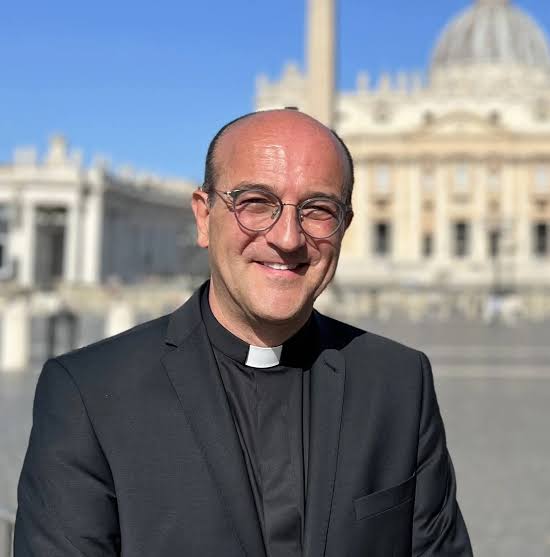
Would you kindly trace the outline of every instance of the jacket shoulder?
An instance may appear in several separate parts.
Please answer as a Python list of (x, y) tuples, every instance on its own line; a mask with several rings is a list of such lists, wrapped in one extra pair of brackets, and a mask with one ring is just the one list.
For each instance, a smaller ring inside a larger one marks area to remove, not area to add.
[(397, 341), (357, 327), (328, 316), (318, 313), (318, 320), (325, 342), (328, 340), (329, 347), (341, 350), (354, 352), (364, 350), (375, 351), (379, 353), (393, 354), (405, 357), (410, 357), (419, 358), (420, 352), (416, 349)]
[(66, 369), (75, 380), (92, 372), (96, 379), (102, 375), (112, 375), (114, 371), (121, 373), (125, 370), (134, 370), (149, 367), (159, 360), (164, 348), (167, 328), (170, 318), (170, 314), (146, 322), (113, 336), (59, 356), (54, 359)]

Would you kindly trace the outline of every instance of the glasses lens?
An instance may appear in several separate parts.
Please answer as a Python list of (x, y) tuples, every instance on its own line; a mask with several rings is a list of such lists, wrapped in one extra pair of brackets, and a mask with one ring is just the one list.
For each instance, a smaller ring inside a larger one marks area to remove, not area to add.
[(280, 202), (276, 196), (264, 191), (258, 190), (245, 190), (237, 192), (233, 199), (234, 208), (237, 219), (242, 226), (250, 230), (259, 231), (269, 228), (277, 217), (281, 209)]
[(335, 201), (329, 199), (315, 198), (308, 201), (301, 206), (300, 215), (301, 224), (304, 231), (311, 236), (315, 238), (327, 238), (337, 231), (343, 219), (343, 208)]

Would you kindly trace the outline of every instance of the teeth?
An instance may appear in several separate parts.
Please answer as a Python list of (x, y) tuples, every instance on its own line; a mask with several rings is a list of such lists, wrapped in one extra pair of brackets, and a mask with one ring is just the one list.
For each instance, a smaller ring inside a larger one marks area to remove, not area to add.
[(276, 270), (293, 270), (297, 268), (299, 264), (289, 264), (269, 263), (263, 263), (263, 265)]

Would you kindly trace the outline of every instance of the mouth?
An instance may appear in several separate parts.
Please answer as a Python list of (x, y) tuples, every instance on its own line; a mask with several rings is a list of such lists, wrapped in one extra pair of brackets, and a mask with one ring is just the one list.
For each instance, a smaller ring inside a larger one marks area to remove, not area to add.
[(274, 263), (262, 262), (263, 265), (272, 269), (279, 270), (294, 270), (300, 265), (298, 264), (288, 264)]
[(261, 261), (256, 261), (256, 263), (260, 265), (270, 272), (275, 272), (279, 274), (303, 274), (307, 266), (307, 263), (284, 263)]

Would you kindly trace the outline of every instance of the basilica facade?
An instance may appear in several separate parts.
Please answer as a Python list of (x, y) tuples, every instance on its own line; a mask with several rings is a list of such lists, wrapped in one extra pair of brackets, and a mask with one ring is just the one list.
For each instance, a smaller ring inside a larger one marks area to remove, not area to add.
[(345, 285), (437, 287), (479, 287), (510, 291), (550, 286), (550, 51), (547, 37), (535, 21), (519, 7), (508, 0), (478, 0), (448, 22), (436, 42), (426, 74), (383, 75), (373, 84), (366, 73), (359, 73), (355, 91), (337, 92), (334, 87), (334, 0), (309, 0), (308, 70), (303, 73), (294, 65), (287, 66), (280, 80), (258, 79), (256, 102), (258, 110), (293, 105), (331, 125), (347, 143), (356, 163), (356, 182), (353, 201), (355, 217), (344, 242), (337, 280)]

